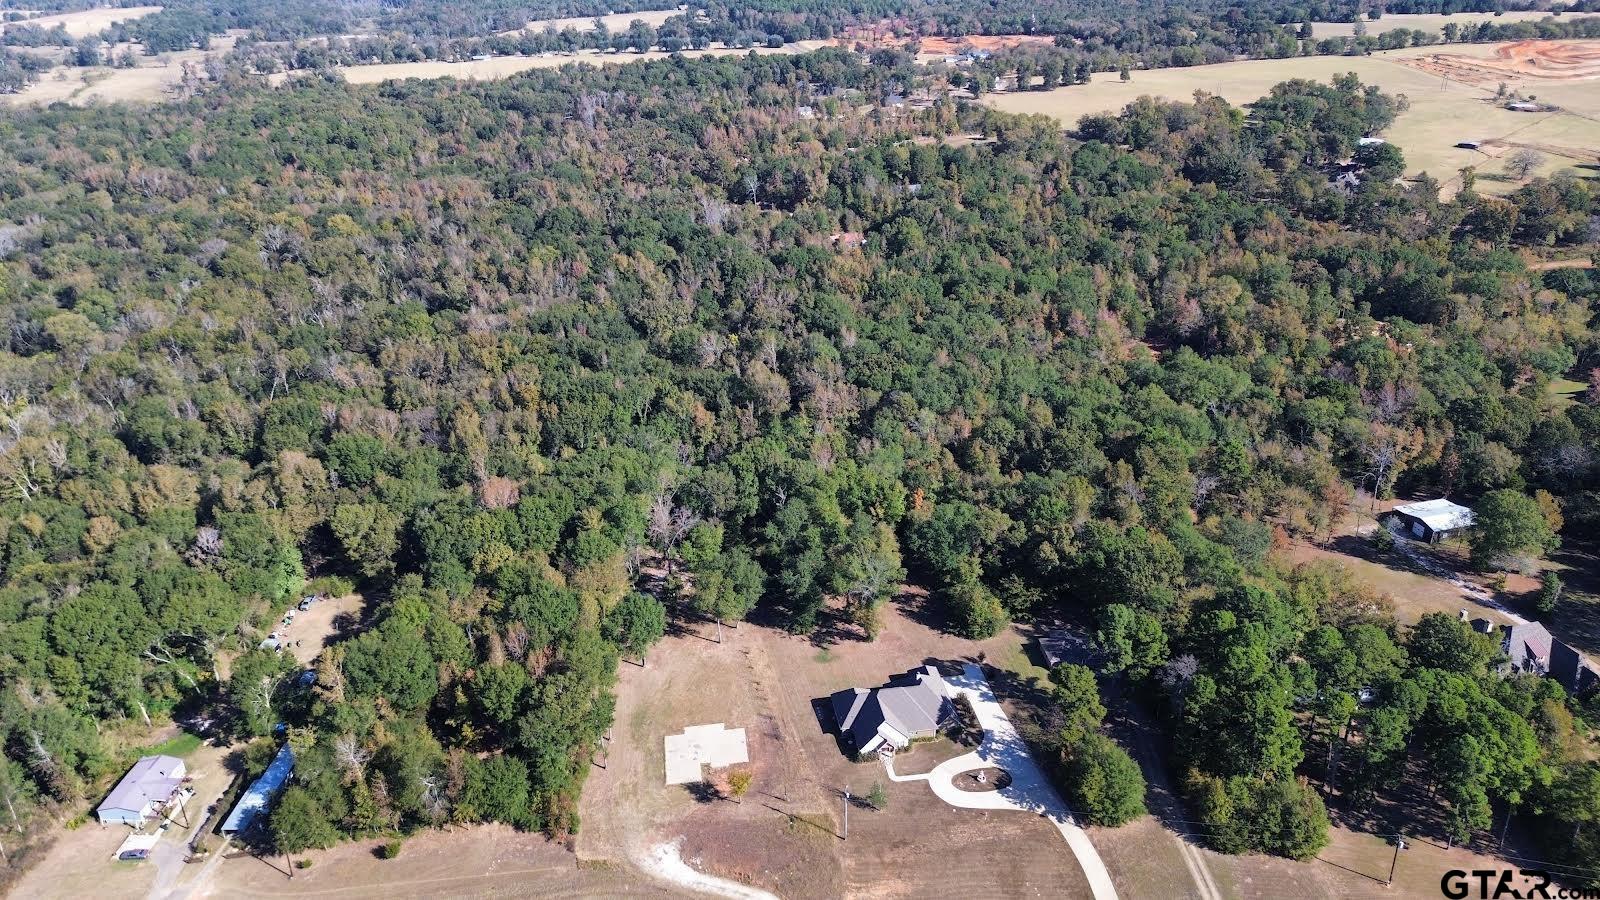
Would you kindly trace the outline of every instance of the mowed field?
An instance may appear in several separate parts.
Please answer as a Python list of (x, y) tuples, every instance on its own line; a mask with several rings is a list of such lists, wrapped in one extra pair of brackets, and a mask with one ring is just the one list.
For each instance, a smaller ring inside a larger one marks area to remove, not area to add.
[(683, 14), (682, 10), (674, 8), (664, 10), (617, 13), (594, 17), (576, 17), (536, 20), (528, 22), (522, 29), (501, 32), (502, 35), (515, 35), (523, 31), (543, 32), (547, 30), (560, 31), (570, 29), (580, 32), (594, 31), (596, 18), (612, 33), (626, 31), (634, 21), (641, 21), (652, 27), (660, 27), (669, 18)]
[[(1460, 26), (1476, 25), (1485, 22), (1507, 24), (1524, 21), (1538, 21), (1552, 16), (1550, 12), (1537, 10), (1505, 11), (1498, 15), (1491, 13), (1458, 12), (1450, 15), (1434, 14), (1386, 14), (1376, 21), (1370, 20), (1366, 22), (1367, 35), (1374, 36), (1397, 30), (1417, 30), (1438, 34), (1446, 24), (1454, 23)], [(1355, 22), (1312, 22), (1314, 39), (1355, 35)], [(1581, 17), (1581, 13), (1571, 13), (1566, 18)]]
[[(81, 37), (96, 34), (116, 23), (130, 21), (160, 12), (164, 7), (152, 5), (93, 9), (34, 17), (13, 24), (31, 24), (48, 30), (61, 25), (72, 37)], [(7, 26), (0, 26), (1, 32)]]
[[(1489, 44), (1405, 49), (1359, 57), (1308, 57), (1279, 60), (1252, 60), (1197, 67), (1135, 71), (1131, 82), (1121, 83), (1116, 73), (1096, 73), (1090, 84), (1050, 90), (985, 95), (983, 102), (1008, 112), (1047, 114), (1070, 126), (1086, 115), (1117, 112), (1141, 95), (1188, 101), (1197, 90), (1209, 91), (1235, 104), (1246, 104), (1267, 94), (1275, 84), (1298, 77), (1325, 81), (1348, 71), (1390, 93), (1407, 95), (1410, 106), (1383, 135), (1403, 149), (1410, 175), (1425, 171), (1443, 183), (1447, 194), (1455, 189), (1458, 169), (1474, 165), (1482, 176), (1477, 187), (1483, 192), (1510, 191), (1516, 183), (1495, 179), (1503, 170), (1503, 157), (1518, 146), (1532, 146), (1544, 153), (1547, 160), (1536, 175), (1568, 170), (1590, 175), (1595, 170), (1578, 167), (1600, 164), (1600, 80), (1593, 78), (1552, 78), (1531, 74), (1497, 77), (1492, 84), (1471, 83), (1422, 70), (1432, 56), (1447, 52), (1469, 66), (1472, 60), (1496, 61), (1498, 51), (1512, 44)], [(1495, 85), (1502, 79), (1513, 89), (1563, 107), (1561, 111), (1529, 113), (1508, 111), (1493, 104)], [(1600, 49), (1600, 41), (1539, 42), (1582, 50)], [(1480, 151), (1457, 148), (1454, 144), (1468, 140), (1488, 142)]]

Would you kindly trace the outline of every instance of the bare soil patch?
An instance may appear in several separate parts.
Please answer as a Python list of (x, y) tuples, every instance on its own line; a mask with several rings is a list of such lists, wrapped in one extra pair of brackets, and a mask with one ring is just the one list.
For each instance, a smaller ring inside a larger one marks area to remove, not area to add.
[(978, 50), (992, 51), (1013, 48), (1029, 44), (1049, 46), (1054, 44), (1054, 38), (1049, 36), (1020, 35), (975, 35), (960, 37), (924, 37), (917, 40), (922, 54), (952, 55), (967, 47)]
[[(1405, 94), (1410, 105), (1382, 135), (1403, 150), (1409, 176), (1425, 172), (1441, 182), (1441, 192), (1448, 197), (1459, 188), (1459, 170), (1470, 165), (1480, 174), (1477, 191), (1504, 195), (1523, 183), (1503, 173), (1504, 150), (1529, 145), (1545, 153), (1545, 163), (1531, 174), (1548, 176), (1564, 170), (1585, 177), (1600, 153), (1600, 93), (1591, 77), (1561, 77), (1559, 65), (1541, 65), (1518, 77), (1468, 71), (1460, 77), (1426, 69), (1425, 60), (1445, 52), (1436, 46), (1381, 52), (1356, 57), (1334, 56), (1241, 61), (1202, 66), (1132, 71), (1130, 82), (1122, 82), (1116, 73), (1096, 73), (1089, 84), (1067, 86), (1048, 91), (1017, 91), (982, 95), (981, 102), (1009, 112), (1047, 114), (1072, 127), (1085, 115), (1118, 112), (1143, 95), (1188, 103), (1197, 89), (1245, 105), (1267, 94), (1275, 84), (1297, 77), (1322, 81), (1349, 72), (1391, 94)], [(1600, 50), (1600, 41), (1550, 41), (1497, 44), (1452, 45), (1448, 55), (1460, 56), (1459, 65), (1469, 70), (1480, 64), (1512, 65), (1519, 53), (1571, 60)], [(1495, 90), (1502, 79), (1509, 87), (1561, 110), (1530, 113), (1507, 110), (1495, 101)], [(1561, 44), (1573, 50), (1528, 49), (1507, 51), (1512, 62), (1501, 61), (1499, 49), (1530, 44)], [(1478, 142), (1490, 152), (1458, 146), (1467, 141)]]
[(1525, 40), (1495, 46), (1492, 58), (1453, 52), (1436, 53), (1399, 60), (1404, 64), (1432, 74), (1475, 85), (1490, 85), (1506, 79), (1534, 78), (1561, 81), (1585, 80), (1600, 77), (1600, 42), (1536, 40)]
[(327, 646), (350, 637), (359, 626), (365, 603), (364, 597), (357, 592), (341, 597), (315, 601), (306, 611), (297, 611), (296, 617), (289, 626), (279, 628), (278, 633), (287, 643), (288, 649), (302, 666), (310, 666)]

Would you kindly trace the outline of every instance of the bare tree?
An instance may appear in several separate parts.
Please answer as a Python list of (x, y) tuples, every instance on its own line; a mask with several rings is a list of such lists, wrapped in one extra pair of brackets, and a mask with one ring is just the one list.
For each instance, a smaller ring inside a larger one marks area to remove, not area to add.
[(699, 516), (687, 508), (675, 505), (667, 490), (661, 490), (653, 500), (649, 515), (648, 528), (649, 537), (666, 559), (667, 574), (671, 576), (673, 555), (676, 547), (683, 539), (700, 521)]
[(1505, 165), (1505, 170), (1507, 174), (1519, 180), (1525, 179), (1535, 170), (1542, 166), (1546, 159), (1544, 155), (1538, 151), (1524, 146), (1515, 151), (1508, 156)]
[(365, 766), (370, 756), (355, 736), (350, 734), (343, 734), (335, 739), (333, 746), (335, 760), (341, 769), (347, 783), (354, 783), (363, 777)]

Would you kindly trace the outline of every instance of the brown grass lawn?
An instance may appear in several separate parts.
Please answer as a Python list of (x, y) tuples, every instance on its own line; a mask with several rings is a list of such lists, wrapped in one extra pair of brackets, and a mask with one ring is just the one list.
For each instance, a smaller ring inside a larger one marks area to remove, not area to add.
[[(652, 843), (682, 837), (682, 855), (700, 870), (757, 885), (786, 897), (884, 896), (961, 897), (1087, 896), (1087, 884), (1056, 830), (1034, 816), (952, 809), (920, 783), (891, 784), (877, 763), (855, 764), (844, 757), (811, 702), (849, 685), (871, 686), (930, 660), (976, 659), (979, 655), (1020, 657), (1023, 633), (1011, 630), (988, 642), (972, 642), (935, 629), (922, 594), (910, 592), (886, 612), (884, 633), (872, 644), (835, 630), (836, 643), (822, 648), (807, 638), (748, 623), (725, 631), (725, 644), (715, 644), (715, 627), (687, 621), (651, 653), (646, 669), (624, 664), (614, 730), (605, 759), (591, 774), (582, 803), (584, 826), (576, 844), (580, 857), (622, 865)], [(742, 801), (700, 800), (683, 787), (664, 787), (662, 739), (691, 725), (715, 722), (747, 729), (754, 783)], [(861, 798), (877, 783), (883, 784), (889, 802), (882, 812), (858, 804), (851, 809), (849, 840), (843, 839), (843, 789)], [(960, 751), (942, 740), (919, 747), (907, 757), (908, 771), (923, 771)]]
[(246, 855), (225, 860), (216, 870), (206, 895), (198, 891), (193, 896), (229, 897), (264, 897), (401, 898), (606, 897), (667, 897), (683, 895), (625, 869), (602, 866), (581, 866), (568, 849), (537, 834), (520, 833), (506, 826), (492, 825), (421, 834), (406, 840), (399, 858), (384, 861), (378, 857), (379, 840), (354, 841), (302, 855), (313, 863), (309, 869), (296, 869), (292, 880), (286, 877), (282, 858), (256, 858)]

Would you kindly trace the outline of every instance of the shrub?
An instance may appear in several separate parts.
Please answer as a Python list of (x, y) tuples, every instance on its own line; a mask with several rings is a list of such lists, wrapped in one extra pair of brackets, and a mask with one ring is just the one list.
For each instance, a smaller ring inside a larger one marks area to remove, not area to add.
[(295, 867), (302, 870), (311, 868), (314, 862), (309, 858), (301, 858), (295, 861)]
[(326, 594), (331, 597), (342, 597), (354, 592), (354, 583), (347, 578), (336, 575), (327, 575), (315, 579), (306, 584), (305, 591), (309, 594)]
[(400, 839), (393, 839), (382, 844), (379, 851), (379, 855), (384, 859), (392, 859), (396, 858), (400, 855), (403, 843)]
[(1374, 532), (1371, 539), (1374, 549), (1380, 552), (1386, 553), (1392, 550), (1395, 544), (1395, 537), (1386, 526), (1380, 524)]
[(878, 782), (875, 782), (866, 797), (867, 802), (876, 810), (882, 810), (886, 808), (887, 804), (887, 797), (886, 792), (882, 784)]
[(744, 769), (739, 769), (730, 773), (728, 777), (729, 793), (736, 798), (741, 797), (747, 793), (751, 786), (753, 779), (752, 773)]

